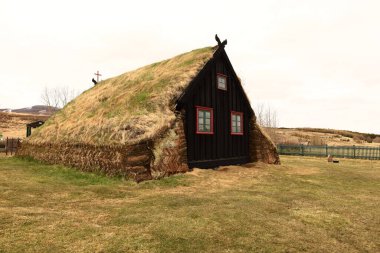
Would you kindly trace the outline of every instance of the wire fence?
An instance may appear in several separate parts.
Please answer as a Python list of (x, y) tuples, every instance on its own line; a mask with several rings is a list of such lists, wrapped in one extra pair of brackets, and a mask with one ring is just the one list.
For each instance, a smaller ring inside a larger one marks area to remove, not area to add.
[(337, 157), (344, 158), (363, 159), (376, 160), (380, 160), (380, 147), (351, 146), (331, 146), (323, 145), (319, 146), (299, 145), (287, 145), (281, 144), (277, 146), (280, 155), (286, 155), (309, 156), (313, 156), (326, 157), (330, 155)]

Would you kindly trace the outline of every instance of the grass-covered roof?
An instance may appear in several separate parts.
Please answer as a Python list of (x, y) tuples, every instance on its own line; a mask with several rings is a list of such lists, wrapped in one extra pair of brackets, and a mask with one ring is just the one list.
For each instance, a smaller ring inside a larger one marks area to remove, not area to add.
[(64, 142), (100, 145), (131, 144), (154, 137), (156, 133), (160, 132), (171, 124), (175, 118), (174, 111), (174, 103), (195, 76), (212, 57), (215, 49), (211, 47), (207, 47), (182, 54), (170, 59), (155, 63), (101, 82), (83, 93), (50, 118), (42, 127), (35, 129), (28, 141), (35, 143), (57, 143)]

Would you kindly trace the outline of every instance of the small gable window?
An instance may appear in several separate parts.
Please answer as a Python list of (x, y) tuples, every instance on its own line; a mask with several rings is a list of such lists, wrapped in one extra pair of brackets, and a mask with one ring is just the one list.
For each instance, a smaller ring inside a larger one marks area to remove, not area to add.
[(237, 112), (231, 111), (231, 134), (234, 135), (243, 135), (243, 113), (241, 112)]
[(227, 76), (219, 73), (217, 75), (217, 88), (223, 90), (227, 90)]
[(212, 108), (204, 107), (197, 106), (196, 109), (196, 133), (199, 134), (213, 134), (213, 110)]

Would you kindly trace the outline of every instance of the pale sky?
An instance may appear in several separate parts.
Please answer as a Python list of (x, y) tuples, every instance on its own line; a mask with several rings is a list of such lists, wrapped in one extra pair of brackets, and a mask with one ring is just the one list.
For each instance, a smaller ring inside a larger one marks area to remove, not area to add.
[(0, 108), (18, 108), (41, 104), (41, 94), (44, 87), (68, 86), (81, 92), (92, 87), (91, 78), (98, 69), (105, 79), (197, 48), (216, 45), (214, 36), (217, 32), (220, 38), (229, 40), (226, 50), (237, 73), (242, 79), (246, 91), (253, 105), (264, 102), (277, 111), (280, 127), (315, 127), (343, 129), (380, 134), (380, 0), (293, 0), (227, 1), (118, 1), (114, 0), (100, 1), (93, 0), (89, 1), (0, 0)]

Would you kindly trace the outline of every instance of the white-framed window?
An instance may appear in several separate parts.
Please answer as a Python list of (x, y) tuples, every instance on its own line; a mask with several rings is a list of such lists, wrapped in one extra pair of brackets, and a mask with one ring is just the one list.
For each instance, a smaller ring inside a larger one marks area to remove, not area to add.
[(211, 108), (206, 107), (196, 106), (196, 133), (199, 134), (213, 134), (213, 109)]
[(223, 74), (219, 73), (217, 75), (217, 88), (223, 90), (227, 90), (227, 76)]
[(231, 134), (234, 135), (243, 135), (243, 114), (244, 113), (240, 112), (231, 111)]

